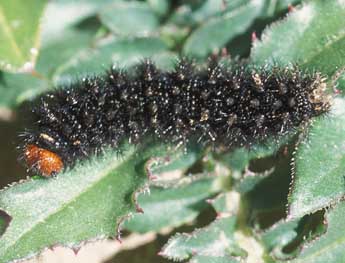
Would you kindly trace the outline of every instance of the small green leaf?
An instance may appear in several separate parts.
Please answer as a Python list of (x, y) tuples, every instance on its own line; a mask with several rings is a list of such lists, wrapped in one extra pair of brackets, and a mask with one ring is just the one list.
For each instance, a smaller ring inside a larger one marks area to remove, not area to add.
[(179, 156), (175, 158), (173, 162), (168, 162), (167, 164), (155, 166), (152, 167), (153, 172), (156, 173), (160, 174), (160, 173), (172, 171), (177, 170), (181, 170), (190, 168), (196, 161), (202, 157), (204, 153), (203, 148), (199, 145), (195, 144), (191, 144), (186, 147), (185, 152), (184, 154)]
[(192, 258), (188, 263), (239, 263), (241, 262), (237, 260), (228, 256), (219, 257), (205, 256), (196, 256)]
[[(101, 8), (118, 0), (76, 0), (72, 1), (68, 0), (55, 0), (53, 1), (49, 1), (42, 20), (42, 45), (43, 47), (52, 42), (55, 42), (64, 37), (65, 32), (75, 26), (79, 23), (91, 17), (95, 17)], [(94, 23), (87, 29), (91, 29), (94, 25)], [(70, 44), (74, 45), (71, 41)]]
[(287, 256), (283, 251), (283, 248), (295, 239), (298, 235), (298, 227), (301, 219), (296, 219), (291, 221), (281, 221), (277, 223), (260, 235), (261, 242), (265, 245), (266, 251), (273, 255), (276, 258), (283, 258)]
[(327, 231), (324, 235), (313, 241), (309, 244), (305, 245), (300, 255), (294, 260), (290, 261), (292, 263), (338, 263), (343, 262), (345, 256), (345, 252), (344, 248), (345, 244), (345, 230), (344, 226), (345, 208), (345, 202), (340, 202), (336, 206), (326, 213), (326, 221), (328, 226)]
[(218, 257), (236, 255), (242, 254), (242, 249), (237, 245), (233, 235), (236, 227), (236, 217), (225, 217), (227, 218), (222, 218), (215, 221), (207, 227), (197, 230), (189, 234), (186, 233), (180, 234), (179, 233), (172, 237), (164, 247), (160, 253), (164, 257), (178, 261), (189, 259), (195, 255)]
[(176, 49), (176, 47), (181, 45), (188, 35), (189, 33), (189, 29), (185, 27), (178, 27), (175, 25), (171, 23), (167, 24), (165, 24), (160, 27), (160, 31), (159, 32), (160, 36), (165, 43), (171, 48)]
[(262, 13), (262, 17), (271, 17), (282, 12), (282, 11), (287, 10), (289, 6), (294, 6), (300, 3), (302, 1), (300, 0), (268, 0), (265, 5), (263, 15)]
[(228, 193), (224, 193), (224, 192), (211, 199), (208, 200), (208, 201), (213, 207), (218, 214), (223, 213), (227, 213), (229, 210), (229, 206), (234, 205), (230, 202), (232, 201), (231, 198)]
[(246, 176), (242, 178), (237, 182), (236, 183), (234, 187), (235, 190), (242, 194), (245, 194), (251, 191), (252, 190), (265, 179), (271, 174), (271, 170), (266, 173), (258, 174), (254, 173), (250, 175)]
[(157, 147), (153, 146), (144, 150), (133, 146), (124, 146), (122, 156), (119, 156), (118, 151), (110, 150), (105, 150), (105, 154), (77, 164), (75, 168), (58, 175), (57, 178), (29, 180), (23, 183), (16, 184), (0, 192), (0, 209), (6, 212), (12, 219), (4, 234), (0, 238), (0, 262), (6, 262), (34, 255), (43, 249), (58, 244), (77, 248), (84, 241), (114, 237), (116, 233), (116, 227), (123, 217), (134, 211), (133, 193), (147, 181), (144, 166), (150, 156), (161, 156), (166, 154), (164, 146)]
[(54, 72), (59, 66), (67, 61), (80, 50), (89, 47), (93, 38), (94, 32), (84, 30), (84, 31), (72, 29), (65, 29), (63, 34), (59, 38), (54, 41), (51, 41), (42, 47), (40, 54), (38, 58), (36, 67), (36, 71), (45, 76), (48, 77), (52, 76)]
[(210, 53), (223, 47), (225, 44), (238, 35), (245, 32), (262, 10), (263, 5), (263, 1), (252, 0), (248, 3), (226, 13), (220, 17), (216, 17), (208, 20), (193, 32), (184, 45), (183, 52), (186, 54), (197, 57), (206, 57)]
[(279, 149), (281, 147), (289, 141), (293, 135), (293, 132), (289, 135), (281, 138), (278, 141), (273, 139), (266, 143), (252, 145), (250, 149), (244, 148), (238, 148), (233, 151), (223, 155), (220, 159), (223, 163), (233, 170), (238, 172), (242, 172), (249, 164), (251, 160), (256, 159), (264, 158), (270, 156), (275, 155)]
[(151, 7), (157, 14), (161, 16), (166, 15), (166, 14), (169, 10), (169, 8), (171, 4), (171, 0), (148, 0), (148, 3)]
[(158, 19), (153, 11), (150, 7), (148, 3), (142, 2), (134, 1), (132, 2), (119, 2), (112, 5), (108, 6), (101, 11), (99, 15), (102, 23), (108, 27), (112, 32), (119, 35), (130, 36), (140, 36), (147, 35), (152, 32), (156, 30), (159, 24)]
[(204, 1), (200, 1), (195, 3), (186, 1), (180, 6), (175, 11), (171, 16), (168, 21), (180, 27), (182, 26), (193, 27), (197, 26), (215, 17), (221, 16), (229, 11), (237, 9), (252, 0), (206, 0)]
[(230, 216), (238, 214), (239, 212), (241, 197), (239, 193), (235, 191), (231, 191), (225, 192), (223, 191), (214, 198), (210, 199), (206, 201), (211, 204), (216, 212), (217, 214), (217, 218), (227, 217)]
[(298, 148), (295, 158), (295, 174), (289, 197), (289, 218), (295, 218), (300, 217), (306, 214), (311, 213), (325, 207), (338, 200), (345, 194), (344, 180), (345, 162), (345, 99), (338, 98), (334, 100), (332, 110), (329, 114), (320, 117), (314, 120), (308, 134)]
[(154, 60), (155, 65), (160, 69), (168, 71), (174, 69), (177, 61), (179, 60), (179, 56), (177, 53), (168, 51), (162, 51), (149, 57), (153, 62)]
[(190, 178), (188, 183), (183, 183), (184, 179), (180, 183), (176, 182), (177, 186), (165, 189), (164, 187), (151, 187), (150, 191), (150, 195), (141, 195), (138, 200), (140, 207), (144, 210), (144, 214), (137, 214), (124, 225), (124, 227), (132, 231), (143, 233), (150, 231), (158, 231), (164, 227), (177, 227), (185, 223), (190, 222), (196, 218), (202, 210), (206, 208), (207, 204), (205, 200), (217, 191), (217, 186), (212, 182), (215, 180), (208, 178), (203, 178), (196, 180), (192, 180)]
[(330, 1), (317, 0), (313, 1), (307, 1), (299, 7), (293, 12), (289, 14), (287, 18), (271, 26), (262, 33), (261, 41), (255, 41), (251, 55), (252, 61), (256, 64), (277, 63), (284, 65), (289, 65), (292, 63), (299, 63), (302, 68), (315, 69), (321, 70), (325, 73), (331, 75), (337, 70), (337, 67), (342, 67), (345, 63), (345, 53), (343, 48), (345, 44), (345, 20), (343, 19), (345, 15), (345, 3), (342, 1)]
[(49, 85), (47, 81), (39, 79), (28, 74), (22, 74), (5, 73), (3, 72), (0, 79), (0, 107), (13, 108), (17, 106), (24, 101), (32, 98), (38, 94), (48, 89)]
[(246, 0), (242, 1), (235, 0), (204, 0), (200, 7), (195, 10), (192, 10), (189, 19), (193, 21), (193, 23), (200, 23), (200, 24), (208, 20), (213, 17), (220, 16), (225, 13), (240, 7), (241, 5), (245, 4), (250, 1)]
[(22, 71), (31, 71), (34, 67), (35, 61), (38, 54), (40, 29), (39, 23), (46, 1), (44, 0), (25, 1), (17, 0), (13, 0), (9, 1), (0, 1), (0, 37), (1, 41), (0, 50), (0, 69), (13, 72)]
[(38, 57), (35, 71), (37, 75), (21, 74), (3, 73), (0, 79), (0, 92), (2, 95), (0, 98), (0, 106), (7, 108), (14, 108), (24, 101), (31, 99), (43, 92), (53, 87), (52, 86), (49, 79), (60, 65), (66, 61), (79, 50), (88, 46), (92, 38), (93, 34), (89, 32), (73, 30), (65, 30), (64, 35), (59, 39), (54, 42), (51, 42), (42, 48), (39, 57)]
[(81, 77), (86, 75), (102, 73), (114, 64), (120, 67), (128, 67), (133, 65), (145, 58), (156, 56), (160, 53), (166, 52), (167, 46), (158, 38), (137, 38), (133, 39), (118, 39), (104, 45), (94, 48), (90, 48), (82, 50), (72, 57), (65, 63), (60, 66), (56, 71), (53, 78), (54, 82), (60, 84), (73, 81), (78, 77)]

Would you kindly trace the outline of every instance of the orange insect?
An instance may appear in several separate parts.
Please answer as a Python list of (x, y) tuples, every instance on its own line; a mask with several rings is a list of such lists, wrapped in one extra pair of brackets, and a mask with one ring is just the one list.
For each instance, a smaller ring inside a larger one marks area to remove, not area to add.
[(36, 169), (37, 169), (40, 174), (45, 177), (50, 177), (60, 172), (63, 168), (63, 162), (59, 155), (55, 153), (32, 144), (30, 144), (26, 146), (24, 153), (25, 160), (29, 167)]

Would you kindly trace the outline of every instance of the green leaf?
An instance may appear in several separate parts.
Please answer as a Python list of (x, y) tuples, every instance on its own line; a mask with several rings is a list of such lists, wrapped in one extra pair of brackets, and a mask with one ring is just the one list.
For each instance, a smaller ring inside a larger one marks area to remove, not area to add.
[[(65, 32), (84, 20), (96, 16), (100, 9), (109, 4), (118, 0), (72, 0), (74, 1), (66, 0), (55, 0), (49, 2), (42, 20), (42, 45), (43, 47), (64, 37)], [(87, 28), (90, 29), (94, 24)], [(71, 41), (70, 44), (74, 44)]]
[(38, 58), (36, 67), (36, 71), (43, 75), (47, 77), (51, 77), (55, 71), (59, 66), (67, 61), (80, 50), (86, 48), (90, 46), (93, 38), (94, 32), (84, 30), (84, 31), (73, 29), (65, 29), (63, 34), (58, 38), (53, 41), (51, 41), (42, 47), (40, 54)]
[(177, 227), (185, 223), (190, 222), (196, 218), (202, 210), (206, 208), (207, 204), (205, 200), (218, 190), (216, 185), (211, 178), (204, 178), (198, 179), (186, 178), (174, 183), (175, 187), (167, 188), (155, 186), (150, 189), (151, 195), (141, 195), (138, 200), (140, 207), (144, 210), (144, 214), (136, 214), (130, 220), (126, 222), (124, 227), (132, 231), (143, 233), (150, 231), (158, 231), (164, 227)]
[(48, 89), (49, 85), (47, 81), (42, 80), (28, 74), (21, 74), (5, 73), (3, 72), (0, 78), (0, 107), (12, 108), (17, 106), (24, 101), (32, 98), (38, 94)]
[(171, 4), (170, 1), (172, 0), (148, 0), (148, 3), (151, 7), (157, 14), (161, 16), (166, 15), (166, 14), (169, 10), (169, 8)]
[(0, 106), (7, 108), (12, 108), (17, 106), (24, 101), (31, 99), (43, 92), (53, 87), (52, 86), (49, 79), (60, 65), (66, 61), (79, 50), (86, 47), (90, 44), (93, 34), (90, 32), (83, 32), (75, 30), (65, 30), (64, 35), (58, 40), (51, 42), (42, 48), (36, 64), (36, 75), (22, 74), (2, 73), (2, 77), (0, 79), (0, 92), (2, 95), (0, 98)]
[(328, 211), (326, 215), (326, 221), (328, 226), (327, 231), (324, 235), (308, 244), (304, 246), (300, 255), (296, 259), (291, 261), (291, 263), (336, 263), (343, 262), (345, 256), (345, 252), (344, 248), (345, 244), (345, 230), (344, 226), (345, 208), (345, 202), (339, 202), (337, 206)]
[(159, 24), (158, 18), (150, 7), (148, 3), (142, 2), (135, 1), (131, 2), (119, 2), (112, 5), (108, 6), (101, 11), (99, 15), (102, 23), (108, 27), (112, 32), (119, 35), (130, 36), (140, 36), (147, 35), (151, 33), (157, 29)]
[(167, 164), (155, 166), (152, 167), (153, 172), (159, 174), (164, 172), (168, 172), (176, 170), (182, 170), (190, 168), (194, 163), (202, 157), (204, 153), (203, 148), (199, 145), (195, 144), (191, 144), (186, 147), (184, 154), (179, 156), (172, 161), (168, 162)]
[[(220, 17), (230, 12), (241, 8), (245, 5), (251, 2), (253, 0), (206, 0), (204, 1), (196, 2), (196, 6), (191, 2), (187, 1), (180, 6), (175, 11), (171, 16), (168, 21), (179, 26), (191, 27), (195, 27), (201, 24), (206, 23), (213, 18)], [(290, 5), (295, 5), (301, 2), (301, 0), (263, 0), (265, 1), (257, 0), (262, 2), (262, 7), (259, 14), (258, 13), (258, 18), (271, 18), (276, 16), (284, 11), (286, 11)], [(247, 37), (249, 38), (242, 40), (243, 45), (245, 41), (249, 42), (251, 37)], [(267, 25), (267, 21), (262, 21), (265, 22)]]
[(177, 61), (179, 60), (179, 56), (177, 53), (168, 51), (162, 51), (149, 57), (146, 56), (146, 58), (150, 58), (153, 62), (154, 61), (156, 66), (160, 69), (168, 71), (174, 69)]
[(239, 212), (241, 197), (239, 193), (235, 191), (229, 191), (227, 192), (223, 191), (214, 198), (212, 199), (208, 199), (207, 202), (212, 205), (217, 214), (217, 218), (227, 217), (230, 216), (238, 214)]
[(185, 260), (197, 255), (217, 257), (225, 256), (238, 255), (243, 253), (241, 248), (237, 245), (233, 235), (236, 227), (236, 217), (227, 217), (216, 220), (208, 226), (204, 228), (195, 231), (190, 234), (185, 233), (181, 234), (178, 233), (169, 240), (160, 253), (164, 257), (178, 261)]
[(343, 72), (339, 77), (336, 83), (336, 88), (340, 91), (342, 96), (344, 96), (345, 94), (345, 73)]
[(229, 11), (234, 10), (249, 2), (250, 0), (206, 0), (204, 1), (198, 1), (193, 2), (189, 1), (185, 1), (185, 2), (173, 11), (175, 11), (171, 16), (168, 21), (179, 26), (194, 27), (199, 25), (212, 18), (221, 16)]
[(338, 98), (334, 100), (332, 110), (328, 115), (319, 117), (313, 121), (310, 129), (308, 135), (301, 143), (296, 153), (295, 160), (295, 173), (289, 197), (289, 218), (295, 218), (300, 217), (306, 214), (311, 213), (327, 206), (343, 197), (345, 193), (344, 182), (345, 160), (345, 99)]
[(204, 0), (200, 7), (195, 10), (190, 10), (192, 11), (188, 18), (189, 19), (193, 21), (193, 23), (202, 23), (208, 20), (213, 17), (220, 16), (225, 13), (240, 7), (242, 5), (248, 2), (248, 0), (242, 1), (244, 0), (230, 0), (232, 1), (226, 0), (227, 1), (221, 0)]
[(241, 262), (233, 258), (224, 256), (225, 257), (221, 257), (203, 256), (195, 256), (188, 262), (191, 263), (239, 263)]
[(259, 173), (261, 174), (254, 173), (247, 176), (245, 176), (242, 178), (235, 184), (234, 189), (240, 193), (243, 194), (250, 192), (252, 190), (272, 173), (270, 170), (266, 173)]
[(76, 79), (76, 76), (81, 77), (86, 75), (102, 73), (114, 64), (120, 67), (128, 67), (133, 65), (145, 58), (160, 54), (167, 51), (167, 46), (158, 38), (136, 38), (134, 39), (118, 39), (104, 45), (99, 46), (95, 48), (90, 48), (82, 50), (72, 57), (65, 63), (60, 66), (56, 71), (53, 78), (54, 83), (68, 83)]
[(275, 258), (283, 258), (288, 256), (283, 252), (283, 248), (295, 239), (298, 235), (298, 227), (301, 219), (296, 219), (291, 221), (286, 221), (284, 220), (277, 223), (260, 235), (261, 242), (263, 243), (265, 247), (267, 252), (271, 253)]
[(271, 17), (276, 15), (288, 9), (289, 6), (294, 6), (300, 3), (302, 1), (300, 0), (267, 0), (265, 6), (264, 11), (262, 15), (262, 17)]
[(40, 30), (39, 23), (46, 1), (44, 0), (25, 1), (17, 0), (13, 0), (9, 1), (0, 1), (0, 37), (1, 41), (0, 50), (0, 69), (13, 72), (22, 71), (30, 71), (33, 69), (38, 52), (39, 46), (39, 38)]
[(229, 212), (229, 208), (232, 204), (233, 205), (230, 194), (229, 196), (229, 193), (224, 193), (224, 192), (211, 199), (208, 200), (208, 201), (213, 207), (218, 214), (222, 213), (226, 213)]
[(248, 3), (230, 11), (220, 17), (216, 17), (208, 20), (193, 32), (184, 45), (183, 52), (186, 54), (197, 57), (206, 57), (210, 53), (223, 47), (225, 44), (238, 35), (245, 32), (262, 10), (263, 5), (263, 1), (252, 0)]
[(257, 144), (253, 145), (250, 149), (244, 148), (238, 148), (233, 151), (223, 155), (220, 158), (221, 161), (230, 168), (238, 172), (242, 172), (249, 164), (251, 160), (255, 159), (259, 159), (274, 155), (276, 154), (280, 147), (288, 142), (291, 138), (293, 134), (280, 138), (277, 142), (277, 140), (272, 139), (266, 143)]
[(262, 178), (256, 183), (254, 188), (249, 188), (245, 189), (245, 194), (242, 196), (246, 203), (246, 208), (250, 213), (252, 219), (256, 225), (262, 228), (265, 228), (273, 224), (286, 216), (286, 203), (289, 190), (289, 186), (291, 179), (291, 148), (287, 148), (287, 153), (285, 150), (280, 152), (275, 156), (273, 156), (262, 161), (254, 160), (259, 165), (264, 165), (266, 170), (269, 164), (273, 165), (274, 169), (273, 173), (266, 177)]
[(292, 63), (299, 63), (301, 68), (316, 69), (321, 70), (326, 74), (332, 75), (337, 69), (337, 67), (343, 67), (345, 63), (345, 53), (343, 47), (345, 44), (345, 21), (343, 18), (345, 15), (345, 5), (343, 1), (330, 1), (317, 0), (313, 1), (308, 1), (297, 8), (297, 10), (289, 14), (286, 19), (274, 24), (264, 31), (260, 41), (254, 42), (251, 55), (252, 60), (255, 64), (278, 63), (284, 65), (289, 65)]
[(123, 217), (134, 211), (133, 195), (136, 190), (143, 185), (146, 180), (145, 167), (146, 161), (153, 156), (163, 156), (167, 153), (163, 146), (157, 147), (153, 146), (143, 150), (134, 146), (124, 146), (123, 151), (120, 157), (118, 151), (110, 150), (105, 150), (105, 154), (77, 164), (72, 170), (68, 170), (54, 178), (46, 179), (42, 178), (29, 180), (12, 186), (0, 192), (0, 209), (6, 212), (12, 219), (9, 226), (0, 238), (0, 262), (6, 262), (34, 255), (43, 249), (58, 244), (76, 248), (80, 246), (80, 243), (89, 240), (101, 239), (116, 236), (116, 227), (120, 224)]

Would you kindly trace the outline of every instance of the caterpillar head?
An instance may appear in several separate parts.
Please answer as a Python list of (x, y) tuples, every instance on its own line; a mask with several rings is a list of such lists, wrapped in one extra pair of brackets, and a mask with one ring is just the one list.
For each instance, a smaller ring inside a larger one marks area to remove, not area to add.
[(33, 144), (28, 144), (24, 150), (24, 158), (27, 164), (30, 169), (35, 170), (45, 177), (49, 177), (53, 176), (58, 173), (63, 169), (63, 164), (62, 160), (59, 155), (55, 153), (45, 149), (39, 147)]

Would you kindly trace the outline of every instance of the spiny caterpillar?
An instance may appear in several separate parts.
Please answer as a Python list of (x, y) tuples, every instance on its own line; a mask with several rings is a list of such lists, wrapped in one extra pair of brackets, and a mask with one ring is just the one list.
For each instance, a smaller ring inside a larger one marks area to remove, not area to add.
[(325, 78), (318, 73), (309, 74), (301, 71), (296, 67), (289, 68), (257, 69), (236, 62), (226, 66), (212, 59), (206, 68), (198, 68), (191, 62), (184, 59), (177, 64), (173, 71), (160, 71), (149, 59), (138, 65), (132, 73), (113, 68), (102, 76), (85, 78), (67, 87), (57, 89), (41, 96), (33, 109), (35, 128), (24, 133), (23, 156), (29, 169), (48, 177), (60, 172), (64, 167), (73, 165), (77, 159), (85, 158), (101, 151), (104, 146), (119, 147), (122, 141), (129, 139), (130, 143), (139, 144), (146, 136), (179, 145), (185, 144), (194, 137), (199, 143), (230, 149), (241, 146), (249, 146), (254, 142), (263, 141), (270, 136), (282, 136), (299, 126), (304, 122), (329, 110), (330, 102), (325, 92), (326, 87)]

